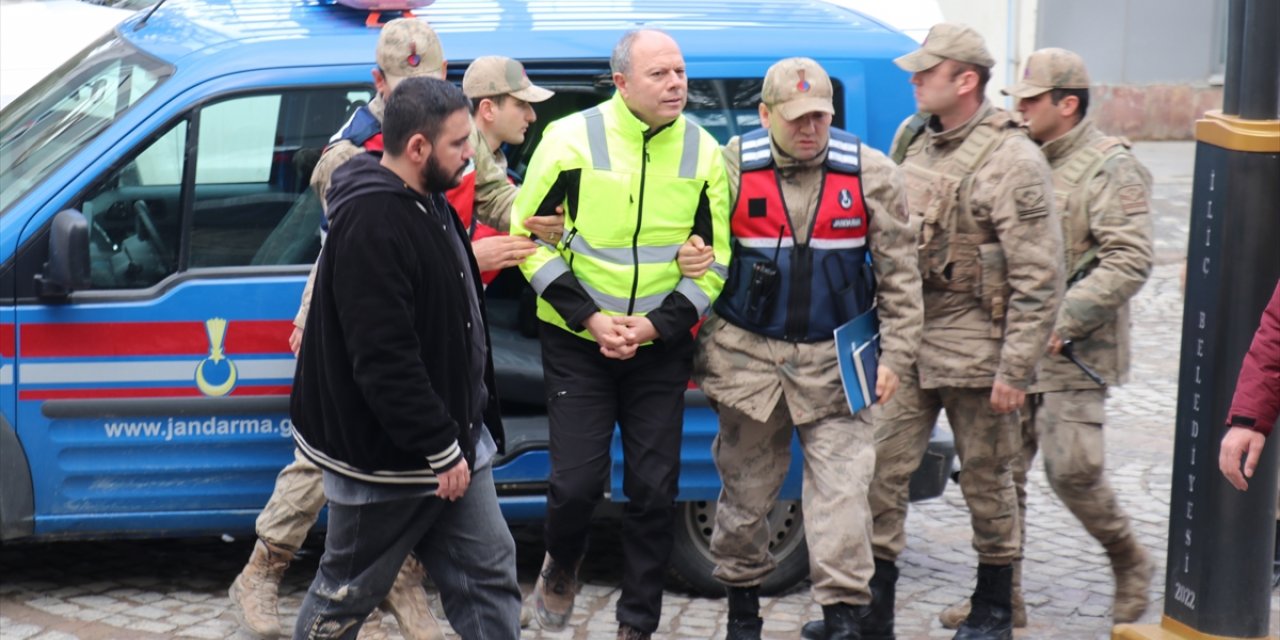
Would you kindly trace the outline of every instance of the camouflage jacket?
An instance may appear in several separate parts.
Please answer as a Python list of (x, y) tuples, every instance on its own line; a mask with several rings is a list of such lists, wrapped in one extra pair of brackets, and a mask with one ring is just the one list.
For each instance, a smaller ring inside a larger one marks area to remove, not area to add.
[(939, 131), (936, 117), (908, 147), (903, 164), (912, 223), (919, 231), (920, 245), (919, 266), (923, 281), (924, 327), (918, 359), (921, 388), (956, 387), (990, 387), (996, 379), (1019, 389), (1028, 388), (1045, 347), (1063, 290), (1061, 227), (1051, 198), (1052, 184), (1049, 167), (1038, 147), (1015, 125), (1008, 113), (985, 102), (969, 121), (948, 131)]
[[(1150, 174), (1135, 158), (1121, 139), (1105, 137), (1090, 121), (1084, 121), (1062, 137), (1044, 144), (1042, 150), (1053, 168), (1055, 195), (1063, 230), (1066, 274), (1069, 284), (1058, 313), (1054, 330), (1061, 339), (1073, 341), (1074, 354), (1111, 384), (1125, 383), (1129, 370), (1129, 299), (1139, 291), (1151, 273), (1153, 256), (1152, 225), (1149, 213)], [(1096, 388), (1096, 384), (1063, 356), (1045, 356), (1033, 392)]]
[[(794, 424), (807, 424), (849, 410), (839, 376), (834, 342), (796, 343), (769, 338), (729, 324), (713, 312), (700, 329), (694, 364), (694, 379), (711, 399), (736, 409), (761, 422), (766, 421), (780, 399), (785, 396)], [(862, 187), (869, 218), (869, 244), (878, 285), (877, 295), (883, 350), (880, 363), (902, 376), (913, 363), (920, 335), (921, 319), (920, 289), (913, 232), (907, 222), (903, 184), (900, 172), (882, 153), (863, 144), (861, 152)], [(799, 242), (807, 241), (810, 218), (816, 211), (823, 174), (824, 155), (804, 163), (789, 159), (771, 144), (782, 192)], [(740, 184), (739, 138), (733, 138), (724, 150), (732, 199), (736, 201)]]

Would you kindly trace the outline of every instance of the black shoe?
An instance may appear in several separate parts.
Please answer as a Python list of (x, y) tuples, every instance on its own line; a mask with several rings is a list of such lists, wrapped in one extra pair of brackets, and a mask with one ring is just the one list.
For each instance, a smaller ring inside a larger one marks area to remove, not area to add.
[(752, 587), (727, 587), (727, 593), (729, 618), (727, 630), (726, 640), (761, 640), (763, 620), (759, 617), (759, 586)]
[(978, 577), (977, 586), (971, 600), (971, 611), (968, 617), (958, 628), (953, 640), (1012, 640), (1013, 634), (1011, 599), (1012, 566), (1008, 565), (1003, 566), (980, 564), (978, 568)]

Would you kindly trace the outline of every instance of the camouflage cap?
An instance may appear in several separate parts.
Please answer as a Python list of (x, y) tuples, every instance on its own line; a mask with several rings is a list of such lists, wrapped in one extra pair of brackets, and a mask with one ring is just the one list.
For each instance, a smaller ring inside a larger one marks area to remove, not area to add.
[(984, 39), (976, 30), (966, 25), (954, 23), (939, 23), (931, 28), (920, 48), (914, 52), (898, 57), (894, 61), (900, 68), (913, 73), (927, 70), (949, 59), (990, 68), (994, 66), (995, 60), (986, 48)]
[(779, 61), (768, 69), (763, 83), (762, 100), (771, 110), (776, 110), (784, 120), (794, 120), (807, 113), (818, 112), (834, 114), (832, 83), (828, 74), (815, 60), (803, 57), (794, 57)]
[(1059, 48), (1046, 48), (1034, 52), (1026, 59), (1021, 80), (1011, 87), (1002, 89), (1002, 93), (1017, 98), (1030, 98), (1054, 89), (1089, 89), (1090, 82), (1083, 59), (1077, 54), (1071, 51)]
[(438, 36), (425, 21), (411, 18), (399, 18), (388, 22), (384, 25), (377, 44), (376, 57), (377, 64), (392, 89), (403, 78), (421, 76), (441, 76), (445, 60)]
[(511, 58), (499, 56), (484, 56), (473, 61), (466, 71), (462, 83), (462, 89), (468, 98), (474, 99), (504, 95), (509, 95), (531, 103), (543, 102), (553, 96), (554, 92), (531, 83), (522, 64), (518, 61)]

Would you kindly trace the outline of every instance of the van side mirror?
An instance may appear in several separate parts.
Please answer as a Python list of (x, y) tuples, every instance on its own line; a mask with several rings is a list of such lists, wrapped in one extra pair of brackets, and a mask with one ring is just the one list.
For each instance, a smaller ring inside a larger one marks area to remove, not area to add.
[(74, 290), (86, 288), (90, 283), (89, 225), (83, 214), (75, 209), (67, 209), (56, 214), (52, 222), (50, 231), (48, 257), (42, 274), (36, 275), (36, 290), (41, 298), (64, 298)]

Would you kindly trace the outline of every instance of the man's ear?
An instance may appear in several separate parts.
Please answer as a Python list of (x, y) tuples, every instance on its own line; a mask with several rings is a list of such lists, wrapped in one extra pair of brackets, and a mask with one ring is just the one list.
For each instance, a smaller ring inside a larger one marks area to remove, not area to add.
[(385, 76), (380, 69), (374, 68), (371, 72), (377, 94), (383, 97), (384, 100), (390, 96), (391, 90)]
[(759, 115), (762, 128), (768, 129), (770, 125), (769, 123), (770, 115), (769, 109), (762, 101), (758, 106)]
[(625, 75), (619, 72), (614, 72), (612, 75), (612, 79), (616, 87), (622, 94), (624, 98), (627, 96), (627, 83)]
[(1069, 118), (1077, 116), (1079, 112), (1080, 101), (1078, 96), (1072, 95), (1067, 95), (1061, 100), (1057, 106), (1062, 116)]
[(416, 164), (425, 163), (430, 156), (432, 151), (432, 145), (429, 139), (423, 133), (415, 133), (408, 141), (405, 148), (404, 156), (412, 162)]

